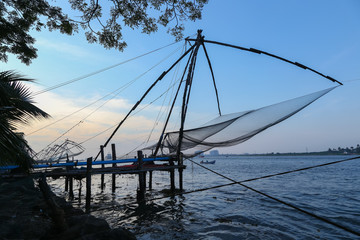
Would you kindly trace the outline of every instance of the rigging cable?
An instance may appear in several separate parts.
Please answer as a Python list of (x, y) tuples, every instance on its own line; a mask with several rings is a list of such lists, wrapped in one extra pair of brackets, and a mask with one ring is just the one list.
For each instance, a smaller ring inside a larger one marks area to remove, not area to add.
[[(143, 107), (136, 112), (130, 115), (129, 118), (133, 116), (146, 108), (152, 104), (160, 98), (167, 92), (171, 89), (172, 89), (176, 82), (171, 86), (164, 92), (159, 96), (153, 100), (148, 104)], [(111, 126), (102, 131), (91, 137), (79, 143), (80, 145), (93, 139), (97, 137), (110, 130), (118, 125), (119, 124), (115, 124)], [(142, 142), (141, 146), (143, 144)]]
[[(177, 82), (173, 82), (170, 87), (164, 92), (159, 96), (153, 100), (148, 104), (143, 107), (136, 112), (132, 114), (131, 115), (130, 117), (135, 115), (149, 106), (155, 102), (159, 99), (169, 91), (174, 88), (174, 87)], [(150, 135), (147, 140), (144, 141), (140, 144), (127, 153), (121, 156), (120, 158), (127, 156), (131, 153), (138, 149), (141, 146), (148, 143), (151, 136), (152, 135)], [(155, 125), (152, 130), (153, 131), (155, 127)], [(115, 124), (113, 127), (116, 126)], [(180, 81), (181, 83), (181, 80)]]
[[(153, 127), (151, 130), (146, 142), (146, 144), (148, 143), (156, 126), (164, 114), (166, 112), (167, 112), (170, 107), (170, 104), (163, 112), (162, 110), (165, 104), (165, 102), (167, 98), (168, 91), (166, 91), (166, 95), (163, 100), (160, 110), (159, 109), (158, 114), (156, 120), (155, 119)], [(169, 85), (172, 90), (171, 96), (173, 96), (174, 88), (178, 74), (180, 66), (178, 64), (173, 74), (172, 80)], [(184, 44), (182, 54), (185, 50), (186, 44)], [(170, 96), (170, 100), (170, 102), (172, 98)]]
[[(228, 180), (245, 188), (262, 195), (273, 200), (283, 204), (294, 209), (313, 217), (317, 219), (337, 227), (343, 230), (358, 236), (360, 236), (360, 232), (355, 231), (349, 228), (342, 225), (336, 223), (330, 220), (310, 212), (295, 206), (295, 205), (286, 202), (280, 199), (270, 196), (270, 195), (255, 189), (246, 185), (241, 182), (236, 181), (231, 178), (219, 173), (200, 164), (190, 159), (188, 159), (188, 160), (197, 165), (211, 172)], [(360, 158), (360, 157), (355, 157), (357, 158), (349, 159), (351, 160)], [(324, 166), (327, 165), (331, 165), (329, 164), (323, 164)], [(339, 161), (337, 162), (342, 162), (346, 160), (341, 160), (343, 161)], [(290, 170), (289, 173), (291, 172)], [(258, 179), (253, 179), (256, 180)]]
[(34, 93), (33, 96), (38, 95), (52, 90), (69, 84), (75, 82), (89, 77), (108, 70), (114, 68), (118, 66), (134, 60), (142, 57), (160, 50), (175, 44), (179, 42), (175, 42), (170, 44), (169, 44), (159, 48), (155, 49), (151, 51), (137, 56), (126, 60), (108, 67), (101, 69), (85, 75), (81, 76), (65, 82), (47, 88)]
[[(154, 82), (143, 95), (140, 99), (133, 107), (118, 125), (110, 136), (107, 140), (103, 146), (106, 147), (109, 142), (126, 119), (127, 119), (132, 112), (132, 111), (136, 109), (137, 107), (143, 100), (151, 90), (159, 81), (163, 79), (163, 78), (168, 72), (172, 70), (172, 68), (178, 64), (193, 48), (194, 47), (191, 47), (172, 65), (171, 66), (168, 70), (163, 72)], [(96, 155), (95, 160), (96, 162), (96, 160), (100, 154), (100, 150), (99, 153)]]
[(123, 91), (127, 88), (132, 84), (145, 75), (157, 66), (159, 65), (167, 59), (181, 48), (182, 47), (179, 47), (159, 62), (150, 68), (146, 71), (139, 75), (137, 77), (123, 85), (111, 92), (93, 102), (59, 119), (36, 130), (26, 135), (31, 135), (50, 126), (59, 122), (83, 110), (91, 106), (113, 94), (115, 94), (114, 96), (110, 98), (110, 100), (112, 99)]
[[(348, 161), (360, 159), (360, 156), (356, 157), (335, 161), (326, 163), (307, 167), (288, 171), (259, 177), (245, 180), (232, 182), (231, 183), (214, 186), (187, 191), (179, 192), (171, 194), (171, 196), (165, 196), (148, 199), (143, 200), (142, 202), (148, 202), (153, 201), (165, 199), (171, 197), (177, 196), (194, 193), (206, 191), (220, 188), (237, 184), (241, 184), (245, 182), (249, 182), (272, 177), (291, 173), (298, 172), (314, 168), (331, 165)], [(342, 226), (338, 224), (334, 225), (340, 228), (353, 234), (360, 236), (360, 233)], [(317, 215), (310, 213), (310, 215), (320, 220), (325, 222), (333, 225), (333, 223), (326, 219), (321, 217), (319, 219)], [(111, 207), (107, 208), (103, 208), (95, 210), (96, 211), (101, 211), (114, 207)], [(127, 205), (137, 204), (142, 203), (138, 201), (135, 202), (129, 203)], [(308, 214), (307, 212), (303, 212), (301, 208), (301, 210), (296, 208), (296, 210), (298, 210), (304, 213)], [(198, 165), (200, 165), (198, 163), (191, 161), (193, 160), (187, 159), (194, 163)], [(211, 171), (213, 170), (207, 169)], [(199, 166), (203, 167), (202, 165)], [(278, 200), (273, 199), (276, 201)]]
[(177, 99), (181, 86), (184, 80), (185, 75), (187, 71), (190, 61), (194, 52), (193, 50), (190, 54), (190, 57), (189, 57), (184, 69), (182, 76), (180, 80), (179, 85), (177, 89), (176, 93), (174, 97), (170, 108), (168, 114), (167, 118), (163, 127), (163, 129), (160, 135), (156, 148), (154, 152), (154, 156), (156, 156), (159, 150), (164, 137), (164, 134), (166, 129), (171, 115), (174, 108), (175, 103)]
[(62, 118), (35, 131), (27, 135), (29, 135), (39, 131), (60, 121), (79, 112), (84, 109), (92, 105), (109, 96), (113, 94), (113, 96), (107, 100), (90, 113), (77, 123), (62, 134), (40, 151), (38, 152), (40, 152), (52, 145), (54, 143), (73, 129), (77, 126), (78, 126), (94, 113), (106, 104), (117, 96), (128, 87), (146, 74), (153, 69), (159, 65), (179, 50), (182, 47), (179, 47), (163, 59), (153, 66), (146, 71), (139, 75), (135, 78), (134, 79), (115, 90), (109, 93), (108, 94), (92, 103), (91, 103), (80, 109)]

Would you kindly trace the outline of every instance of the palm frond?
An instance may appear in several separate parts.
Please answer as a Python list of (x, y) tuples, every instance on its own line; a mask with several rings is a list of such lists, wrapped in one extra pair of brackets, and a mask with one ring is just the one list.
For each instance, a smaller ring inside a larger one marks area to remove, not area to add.
[(14, 164), (19, 165), (24, 169), (29, 169), (34, 161), (30, 156), (32, 150), (24, 138), (23, 134), (16, 131), (19, 124), (28, 124), (30, 120), (46, 118), (50, 117), (50, 115), (34, 105), (29, 88), (25, 86), (22, 82), (32, 82), (33, 80), (22, 76), (13, 71), (4, 71), (0, 73), (0, 165), (5, 165)]

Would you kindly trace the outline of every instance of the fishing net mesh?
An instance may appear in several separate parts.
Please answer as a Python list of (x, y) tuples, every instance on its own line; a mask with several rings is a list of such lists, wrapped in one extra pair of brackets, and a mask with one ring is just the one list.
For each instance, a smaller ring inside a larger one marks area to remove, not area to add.
[[(184, 131), (181, 147), (181, 151), (186, 157), (194, 156), (202, 152), (207, 151), (215, 147), (226, 147), (236, 145), (249, 139), (268, 128), (288, 118), (301, 110), (336, 87), (334, 87), (282, 102), (257, 109), (248, 111), (223, 115), (216, 118), (208, 122), (199, 128), (189, 129)], [(166, 133), (160, 147), (160, 155), (175, 155), (179, 146), (179, 131)], [(143, 150), (154, 150), (157, 145), (154, 145)]]

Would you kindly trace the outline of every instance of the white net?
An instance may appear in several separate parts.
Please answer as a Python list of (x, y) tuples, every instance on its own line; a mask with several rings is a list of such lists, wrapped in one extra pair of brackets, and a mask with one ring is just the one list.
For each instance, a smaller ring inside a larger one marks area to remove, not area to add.
[[(186, 156), (192, 156), (211, 149), (215, 147), (224, 147), (236, 145), (245, 141), (268, 128), (288, 118), (301, 110), (319, 98), (335, 88), (335, 87), (327, 89), (289, 100), (279, 103), (257, 109), (248, 111), (223, 115), (212, 120), (198, 128), (190, 129), (184, 131), (181, 147), (181, 152)], [(178, 131), (166, 133), (160, 147), (161, 154), (168, 155), (172, 155), (176, 154), (179, 144), (179, 132)], [(157, 146), (153, 146), (146, 149), (153, 149)]]

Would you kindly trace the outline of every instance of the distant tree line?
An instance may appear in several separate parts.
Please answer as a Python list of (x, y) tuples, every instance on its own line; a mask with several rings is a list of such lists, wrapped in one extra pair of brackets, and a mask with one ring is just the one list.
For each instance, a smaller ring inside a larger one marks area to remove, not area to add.
[(357, 143), (356, 147), (350, 146), (352, 147), (348, 147), (342, 148), (343, 147), (333, 148), (332, 149), (330, 148), (329, 147), (328, 152), (332, 154), (360, 154), (360, 145), (358, 144)]

